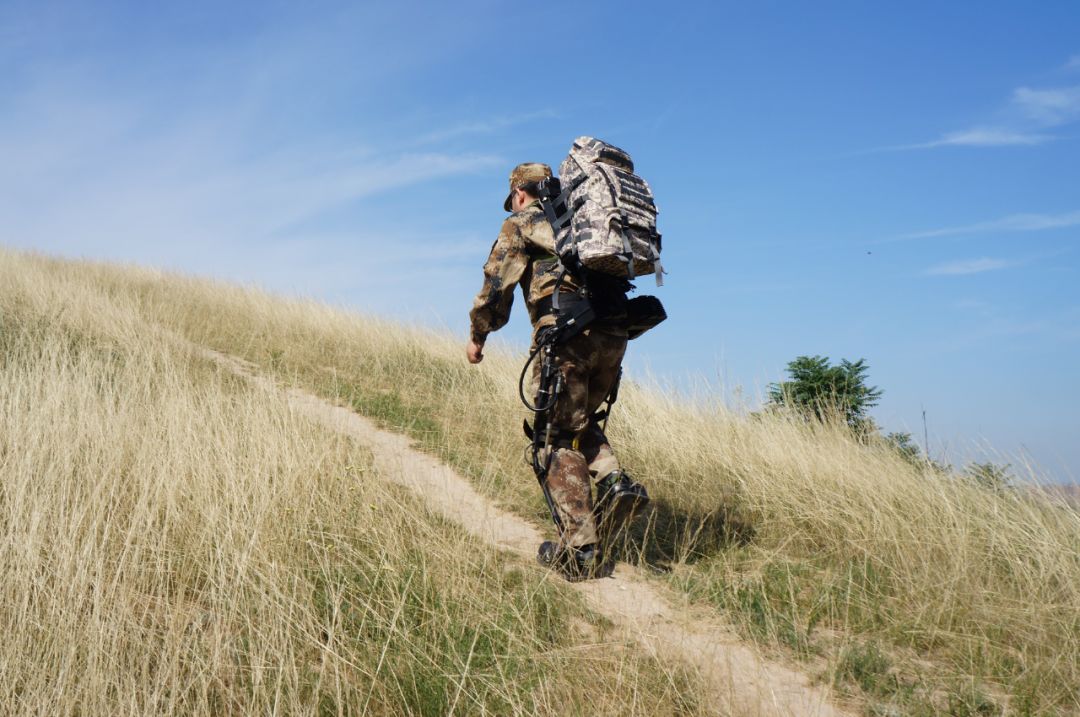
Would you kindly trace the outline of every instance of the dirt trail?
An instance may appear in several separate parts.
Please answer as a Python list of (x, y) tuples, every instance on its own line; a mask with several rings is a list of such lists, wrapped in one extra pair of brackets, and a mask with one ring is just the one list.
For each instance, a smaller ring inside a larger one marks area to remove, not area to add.
[[(574, 584), (594, 611), (605, 616), (650, 653), (671, 661), (683, 660), (696, 667), (713, 689), (717, 712), (738, 715), (830, 716), (851, 714), (830, 703), (828, 688), (813, 684), (805, 674), (763, 658), (737, 637), (731, 628), (701, 610), (695, 610), (676, 594), (646, 579), (638, 569), (620, 562), (613, 577)], [(202, 350), (207, 356), (269, 390), (284, 392), (293, 408), (335, 431), (352, 436), (373, 451), (376, 469), (382, 478), (412, 489), (440, 513), (464, 527), (477, 538), (514, 553), (531, 562), (535, 557), (536, 547), (545, 537), (529, 522), (500, 509), (475, 491), (469, 482), (438, 460), (413, 448), (408, 437), (381, 430), (371, 420), (300, 389), (283, 389), (249, 363), (217, 352)]]

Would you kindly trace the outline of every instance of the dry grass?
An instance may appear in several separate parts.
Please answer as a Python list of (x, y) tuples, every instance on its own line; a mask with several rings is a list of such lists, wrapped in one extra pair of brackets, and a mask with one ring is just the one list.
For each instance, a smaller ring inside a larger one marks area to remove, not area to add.
[[(822, 675), (877, 702), (898, 704), (905, 713), (992, 714), (1007, 706), (1013, 714), (1080, 712), (1080, 513), (1027, 493), (990, 491), (955, 477), (917, 470), (884, 446), (863, 446), (838, 426), (811, 426), (780, 416), (747, 417), (701, 398), (694, 405), (658, 391), (625, 386), (608, 431), (626, 466), (651, 489), (655, 509), (626, 552), (628, 558), (671, 567), (668, 582), (732, 615), (751, 638), (825, 666)], [(148, 323), (166, 326), (197, 342), (245, 357), (282, 377), (343, 400), (388, 426), (412, 434), (424, 448), (448, 460), (502, 505), (544, 521), (546, 514), (523, 458), (516, 380), (522, 356), (493, 350), (479, 368), (465, 364), (462, 342), (448, 336), (406, 328), (306, 301), (282, 300), (257, 291), (151, 272), (37, 259), (32, 263), (57, 281), (71, 281), (137, 304)]]
[(568, 705), (592, 704), (600, 714), (696, 712), (694, 678), (618, 644), (606, 643), (602, 624), (564, 587), (478, 543), (378, 478), (364, 449), (292, 412), (279, 395), (247, 384), (204, 360), (168, 329), (146, 319), (133, 295), (99, 283), (101, 269), (4, 252), (0, 256), (0, 629), (0, 714), (322, 714), (565, 713)]

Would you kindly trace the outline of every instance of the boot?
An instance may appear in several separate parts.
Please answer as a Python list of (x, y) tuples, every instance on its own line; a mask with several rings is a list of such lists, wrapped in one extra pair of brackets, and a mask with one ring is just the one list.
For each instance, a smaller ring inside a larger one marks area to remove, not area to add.
[(622, 471), (614, 471), (606, 476), (597, 483), (597, 497), (593, 507), (599, 533), (605, 542), (612, 537), (649, 503), (649, 499), (646, 489), (633, 481)]
[(567, 581), (574, 582), (610, 575), (606, 570), (607, 566), (603, 560), (601, 551), (598, 545), (592, 544), (576, 548), (568, 546), (560, 546), (553, 541), (544, 541), (539, 548), (537, 558), (538, 563), (553, 570), (558, 570)]

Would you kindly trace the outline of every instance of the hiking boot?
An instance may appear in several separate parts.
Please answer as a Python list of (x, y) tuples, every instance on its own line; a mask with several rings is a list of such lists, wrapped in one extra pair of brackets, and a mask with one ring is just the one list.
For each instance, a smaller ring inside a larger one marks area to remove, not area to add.
[(633, 481), (624, 472), (615, 471), (601, 479), (597, 484), (597, 496), (594, 506), (594, 514), (600, 533), (605, 536), (611, 536), (631, 520), (633, 516), (648, 504), (649, 498), (646, 489)]
[(559, 571), (566, 580), (574, 582), (601, 577), (608, 577), (611, 573), (611, 566), (603, 561), (601, 551), (597, 545), (589, 545), (578, 548), (567, 546), (559, 546), (555, 541), (544, 541), (539, 548), (537, 556), (537, 562), (548, 568)]

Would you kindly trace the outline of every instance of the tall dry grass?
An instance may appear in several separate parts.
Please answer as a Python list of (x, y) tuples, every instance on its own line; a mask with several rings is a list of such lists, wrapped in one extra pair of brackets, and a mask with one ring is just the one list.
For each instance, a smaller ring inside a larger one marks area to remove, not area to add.
[[(1080, 711), (1080, 513), (1023, 491), (993, 492), (959, 478), (911, 466), (885, 446), (864, 446), (840, 426), (813, 426), (779, 415), (746, 416), (700, 398), (692, 404), (656, 390), (625, 386), (608, 431), (625, 465), (650, 488), (654, 509), (625, 556), (670, 567), (669, 583), (731, 614), (751, 637), (825, 665), (825, 676), (880, 702), (898, 704), (910, 713), (987, 713), (1008, 706), (1014, 714)], [(280, 299), (256, 290), (132, 269), (41, 261), (43, 269), (138, 303), (147, 321), (167, 326), (195, 341), (253, 360), (278, 375), (344, 401), (395, 429), (411, 433), (421, 445), (454, 464), (500, 503), (544, 522), (545, 512), (522, 456), (521, 411), (515, 393), (521, 354), (493, 349), (479, 368), (464, 363), (461, 341), (443, 334), (411, 329), (308, 301)]]
[(0, 575), (0, 714), (561, 714), (588, 706), (601, 714), (649, 714), (701, 708), (692, 676), (611, 641), (598, 620), (564, 587), (520, 566), (429, 513), (412, 497), (380, 480), (365, 449), (302, 418), (275, 393), (255, 387), (205, 361), (170, 329), (145, 317), (133, 293), (118, 290), (124, 272), (114, 271), (111, 285), (101, 283), (101, 269), (2, 251), (0, 258)]

